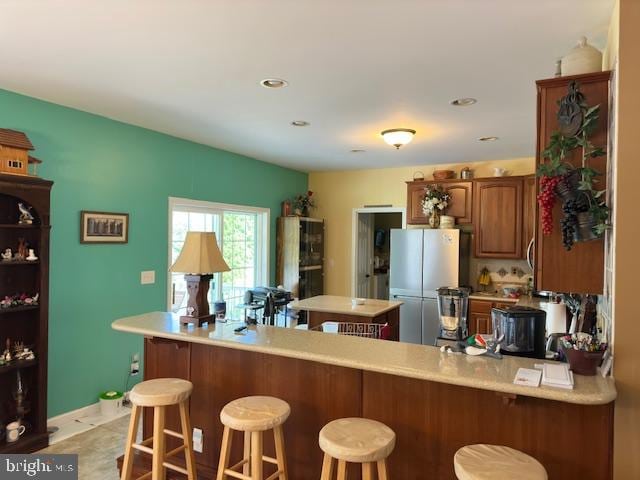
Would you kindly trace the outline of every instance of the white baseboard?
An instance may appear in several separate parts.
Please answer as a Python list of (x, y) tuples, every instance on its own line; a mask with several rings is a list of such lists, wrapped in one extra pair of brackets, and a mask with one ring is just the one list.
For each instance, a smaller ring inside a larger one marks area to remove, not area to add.
[(64, 424), (77, 420), (83, 417), (97, 415), (100, 413), (100, 409), (99, 402), (85, 406), (75, 410), (52, 417), (47, 420), (47, 424), (48, 428), (55, 427), (59, 427)]
[[(57, 431), (50, 436), (50, 444), (54, 444), (78, 434), (82, 433), (127, 415), (130, 413), (130, 408), (124, 406), (118, 415), (106, 417), (101, 414), (100, 403), (97, 402), (86, 406), (48, 419), (47, 424), (49, 429), (53, 428)], [(129, 392), (125, 392), (127, 398)]]

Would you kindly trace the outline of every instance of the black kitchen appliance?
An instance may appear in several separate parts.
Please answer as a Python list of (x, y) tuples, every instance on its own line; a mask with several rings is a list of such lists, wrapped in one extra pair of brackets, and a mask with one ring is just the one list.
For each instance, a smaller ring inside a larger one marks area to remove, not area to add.
[(288, 304), (294, 299), (291, 292), (283, 289), (270, 287), (254, 287), (245, 293), (244, 303), (242, 307), (249, 310), (263, 309), (262, 322), (266, 325), (276, 326), (275, 316), (283, 309), (286, 317)]
[(495, 338), (499, 338), (504, 335), (500, 343), (500, 352), (507, 355), (511, 355), (544, 359), (546, 351), (545, 342), (546, 312), (542, 310), (514, 305), (501, 308), (493, 308), (491, 313), (493, 329)]

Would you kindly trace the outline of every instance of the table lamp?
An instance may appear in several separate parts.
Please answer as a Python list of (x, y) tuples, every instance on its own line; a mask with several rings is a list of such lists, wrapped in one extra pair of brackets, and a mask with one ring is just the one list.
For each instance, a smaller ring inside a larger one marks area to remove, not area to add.
[(180, 316), (181, 324), (194, 323), (199, 327), (204, 323), (212, 320), (213, 316), (210, 312), (207, 298), (210, 282), (214, 273), (229, 271), (230, 269), (224, 260), (217, 243), (216, 236), (213, 232), (190, 232), (187, 235), (182, 249), (175, 263), (170, 267), (170, 271), (184, 273), (187, 285), (188, 301), (186, 309), (188, 315)]

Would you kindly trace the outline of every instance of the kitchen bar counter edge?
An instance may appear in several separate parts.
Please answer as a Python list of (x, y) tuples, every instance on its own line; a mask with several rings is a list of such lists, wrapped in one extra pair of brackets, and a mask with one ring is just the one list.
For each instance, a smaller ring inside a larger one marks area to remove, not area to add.
[(603, 405), (614, 401), (617, 395), (613, 378), (598, 375), (591, 377), (576, 375), (574, 391), (541, 386), (537, 388), (514, 385), (513, 380), (519, 367), (532, 368), (543, 360), (511, 357), (506, 357), (502, 360), (462, 355), (443, 354), (435, 347), (328, 334), (324, 333), (259, 325), (237, 335), (233, 330), (242, 324), (237, 322), (220, 323), (201, 328), (180, 325), (176, 315), (164, 312), (152, 312), (113, 321), (112, 326), (115, 330), (151, 337), (156, 337), (223, 347), (317, 362), (325, 364), (485, 390), (511, 395), (519, 395), (574, 404), (589, 405)]

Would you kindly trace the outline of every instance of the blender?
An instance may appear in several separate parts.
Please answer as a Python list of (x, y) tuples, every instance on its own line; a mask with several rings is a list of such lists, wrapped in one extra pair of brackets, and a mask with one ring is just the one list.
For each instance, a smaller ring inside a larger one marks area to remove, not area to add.
[(442, 287), (437, 290), (438, 294), (439, 330), (439, 335), (435, 345), (443, 345), (442, 340), (453, 342), (464, 340), (468, 334), (467, 317), (470, 289), (463, 287)]

